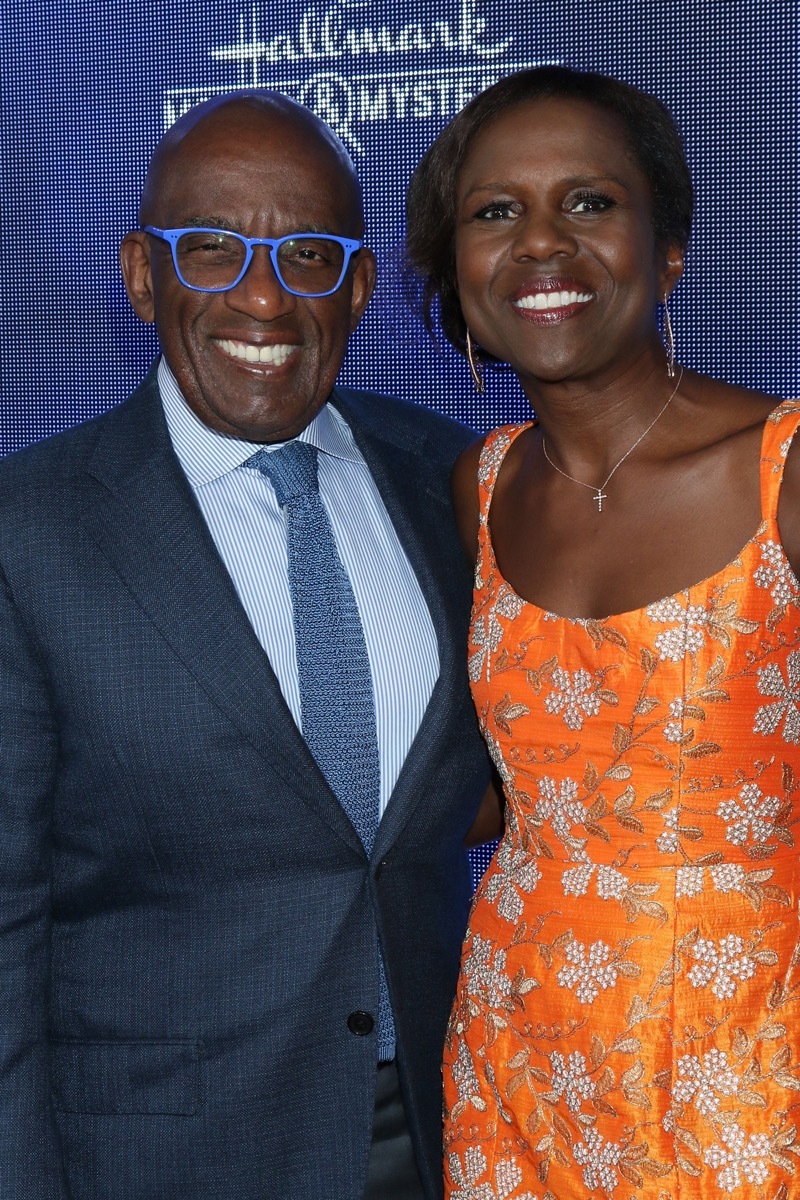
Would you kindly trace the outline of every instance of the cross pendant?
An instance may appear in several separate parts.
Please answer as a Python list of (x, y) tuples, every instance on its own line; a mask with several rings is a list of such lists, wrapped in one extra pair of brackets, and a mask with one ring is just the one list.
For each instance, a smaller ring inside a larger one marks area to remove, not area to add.
[(598, 488), (594, 497), (598, 507), (598, 512), (602, 512), (603, 500), (607, 498), (607, 495), (603, 492), (601, 488)]

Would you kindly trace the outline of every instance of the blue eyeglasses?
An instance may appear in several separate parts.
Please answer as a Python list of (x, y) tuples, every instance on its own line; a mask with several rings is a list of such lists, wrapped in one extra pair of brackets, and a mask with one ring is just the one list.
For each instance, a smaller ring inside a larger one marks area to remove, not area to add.
[(306, 297), (322, 297), (334, 293), (341, 285), (353, 254), (362, 248), (364, 242), (327, 234), (297, 233), (276, 239), (250, 238), (227, 230), (198, 227), (163, 229), (146, 224), (142, 230), (169, 243), (176, 273), (181, 283), (189, 289), (204, 292), (223, 292), (236, 287), (248, 270), (255, 246), (266, 246), (277, 278), (282, 287), (291, 294)]

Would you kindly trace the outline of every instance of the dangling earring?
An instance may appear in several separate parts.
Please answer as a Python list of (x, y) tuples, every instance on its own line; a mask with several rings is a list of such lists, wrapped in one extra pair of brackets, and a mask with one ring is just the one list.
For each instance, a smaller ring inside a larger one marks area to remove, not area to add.
[(484, 394), (485, 388), (485, 383), (481, 364), (471, 338), (471, 335), (467, 326), (465, 339), (466, 353), (468, 362), (476, 393), (480, 396)]
[(674, 378), (675, 372), (675, 346), (673, 330), (668, 307), (668, 297), (665, 292), (664, 299), (664, 323), (665, 345), (667, 357), (668, 378)]

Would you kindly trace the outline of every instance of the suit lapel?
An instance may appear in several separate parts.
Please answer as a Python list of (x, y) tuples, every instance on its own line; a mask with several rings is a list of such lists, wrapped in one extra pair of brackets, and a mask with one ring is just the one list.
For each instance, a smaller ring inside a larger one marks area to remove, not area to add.
[(408, 821), (416, 804), (425, 796), (430, 764), (454, 725), (459, 702), (466, 693), (457, 683), (465, 674), (466, 621), (469, 609), (470, 588), (469, 571), (457, 545), (455, 558), (443, 552), (442, 531), (452, 524), (449, 485), (438, 455), (433, 469), (426, 453), (427, 437), (417, 429), (391, 430), (374, 410), (358, 404), (358, 394), (336, 391), (333, 399), (350, 424), (358, 447), (365, 458), (424, 595), (436, 632), (440, 662), (440, 673), (418, 731), (379, 826), (373, 857), (384, 854)]
[(86, 504), (84, 520), (90, 534), (179, 659), (203, 689), (294, 792), (299, 794), (342, 839), (359, 851), (358, 837), (327, 785), (296, 726), (266, 656), (254, 634), (176, 458), (168, 436), (155, 377), (151, 375), (134, 396), (108, 421), (87, 467), (93, 494)]

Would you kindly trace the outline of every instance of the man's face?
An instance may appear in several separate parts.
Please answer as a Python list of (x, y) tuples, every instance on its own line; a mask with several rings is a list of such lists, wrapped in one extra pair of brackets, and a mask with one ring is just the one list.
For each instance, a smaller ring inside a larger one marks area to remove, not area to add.
[[(176, 276), (168, 243), (137, 231), (124, 240), (121, 256), (128, 294), (139, 317), (156, 323), (162, 350), (189, 406), (206, 425), (224, 434), (256, 442), (279, 442), (300, 434), (326, 402), (342, 362), (349, 336), (364, 311), (374, 284), (374, 261), (368, 249), (356, 254), (340, 288), (329, 297), (309, 298), (291, 295), (278, 284), (266, 247), (256, 247), (247, 273), (236, 287), (221, 294), (188, 290)], [(356, 185), (330, 145), (310, 125), (293, 114), (231, 102), (205, 116), (160, 162), (147, 183), (142, 222), (166, 229), (196, 225), (226, 229), (253, 237), (275, 238), (297, 232), (317, 232), (357, 238), (362, 234), (360, 206)]]

